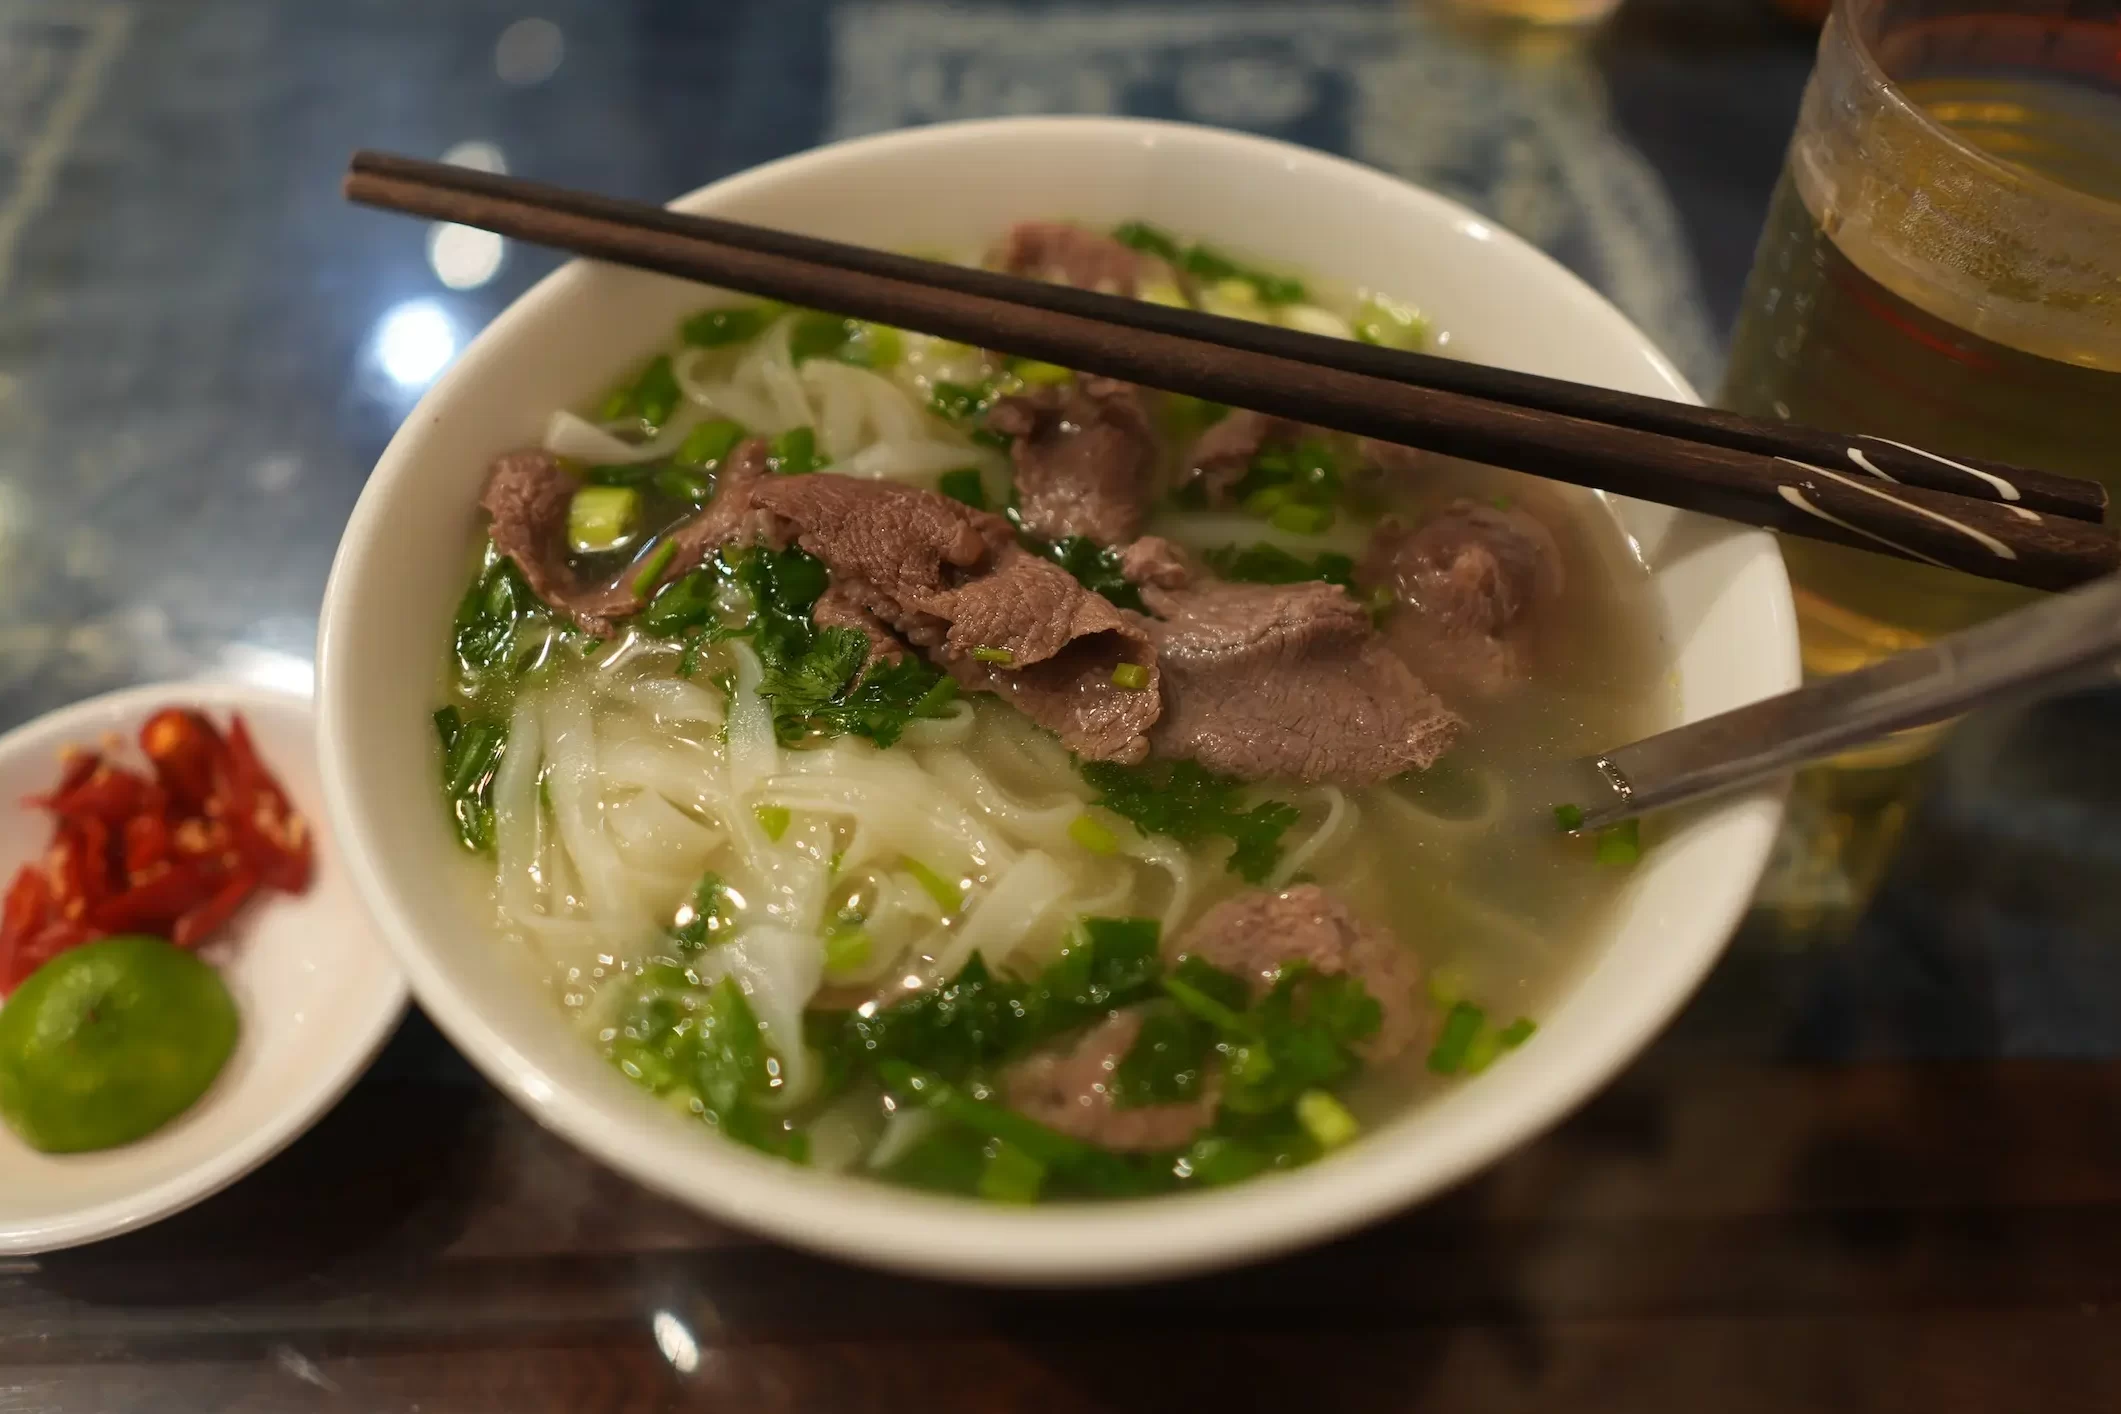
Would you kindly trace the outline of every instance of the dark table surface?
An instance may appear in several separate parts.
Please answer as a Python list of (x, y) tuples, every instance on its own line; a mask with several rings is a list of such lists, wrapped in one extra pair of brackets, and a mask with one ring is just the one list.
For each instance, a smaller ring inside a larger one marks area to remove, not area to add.
[[(1284, 1408), (1527, 1410), (2110, 1410), (2121, 1406), (2121, 826), (2121, 712), (2083, 697), (1974, 727), (1945, 757), (1878, 906), (1853, 934), (1746, 931), (1682, 1017), (1622, 1079), (1551, 1134), (1440, 1200), (1339, 1245), (1231, 1276), (1109, 1294), (995, 1294), (871, 1275), (772, 1247), (676, 1210), (581, 1158), (500, 1099), (415, 1012), (354, 1093), (291, 1151), (220, 1197), (145, 1232), (78, 1251), (0, 1263), (0, 1411)], [(1812, 44), (1754, 0), (1634, 0), (1588, 43), (1504, 42), (1413, 3), (870, 3), (866, 0), (348, 0), (0, 0), (0, 726), (126, 682), (213, 671), (302, 684), (336, 536), (374, 459), (425, 381), (381, 350), (394, 314), (440, 315), (459, 344), (554, 263), (513, 245), (489, 281), (445, 287), (418, 225), (343, 208), (336, 176), (356, 145), (435, 155), (483, 142), (518, 173), (656, 199), (830, 137), (943, 118), (1027, 111), (1136, 112), (1242, 127), (1349, 154), (1458, 196), (1551, 249), (1611, 296), (1711, 389)]]

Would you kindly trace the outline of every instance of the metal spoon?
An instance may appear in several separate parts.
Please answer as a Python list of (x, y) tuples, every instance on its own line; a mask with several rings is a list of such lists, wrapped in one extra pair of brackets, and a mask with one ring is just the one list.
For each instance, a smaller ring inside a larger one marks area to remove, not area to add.
[(1539, 806), (1544, 827), (1554, 829), (1553, 806), (1574, 805), (1582, 811), (1580, 829), (1594, 829), (1648, 812), (1726, 792), (1909, 728), (1945, 721), (1980, 706), (2079, 684), (2087, 678), (2109, 676), (2121, 655), (2121, 576), (2114, 575), (1877, 663), (1602, 753), (1559, 764)]

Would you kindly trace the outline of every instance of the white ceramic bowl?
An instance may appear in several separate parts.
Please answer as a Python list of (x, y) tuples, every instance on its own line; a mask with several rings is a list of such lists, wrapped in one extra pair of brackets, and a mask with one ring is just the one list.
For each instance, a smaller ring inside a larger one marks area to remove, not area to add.
[[(707, 302), (697, 286), (576, 261), (540, 283), (485, 331), (415, 410), (376, 468), (342, 542), (327, 593), (319, 651), (324, 780), (333, 820), (361, 890), (432, 1018), (481, 1069), (541, 1121), (628, 1175), (721, 1219), (815, 1249), (899, 1269), (998, 1281), (1049, 1282), (1136, 1278), (1231, 1263), (1333, 1235), (1435, 1192), (1546, 1126), (1604, 1081), (1668, 1019), (1715, 958), (1755, 886), (1779, 819), (1780, 795), (1764, 790), (1692, 818), (1637, 868), (1612, 926), (1531, 1044), (1481, 1077), (1409, 1112), (1344, 1153), (1294, 1174), (1171, 1199), (1019, 1210), (945, 1200), (784, 1165), (720, 1140), (637, 1091), (571, 1030), (524, 960), (496, 939), (468, 891), (437, 793), (430, 720), (453, 607), (462, 591), (483, 469), (494, 454), (537, 441), (551, 408), (580, 404), (670, 336), (676, 319)], [(1221, 238), (1267, 260), (1419, 301), (1464, 357), (1691, 402), (1694, 393), (1647, 339), (1590, 289), (1536, 250), (1458, 206), (1372, 170), (1293, 146), (1191, 126), (1109, 119), (1022, 119), (935, 126), (830, 146), (723, 180), (673, 203), (678, 207), (886, 247), (978, 249), (1015, 218), (1064, 216), (1106, 225), (1130, 217)], [(1796, 685), (1794, 618), (1782, 565), (1769, 537), (1644, 504), (1617, 507), (1658, 574), (1684, 718), (1699, 718)]]
[(50, 1251), (129, 1231), (187, 1207), (246, 1175), (305, 1132), (358, 1078), (402, 1016), (406, 987), (391, 958), (367, 924), (340, 852), (322, 822), (311, 705), (305, 698), (240, 683), (189, 681), (134, 688), (72, 705), (0, 737), (0, 866), (7, 878), (48, 846), (51, 817), (15, 802), (53, 787), (64, 746), (96, 745), (109, 733), (131, 742), (152, 712), (167, 705), (198, 705), (222, 723), (231, 709), (243, 713), (259, 752), (316, 830), (315, 870), (310, 889), (298, 896), (263, 893), (246, 904), (224, 937), (202, 945), (237, 1001), (241, 1028), (236, 1050), (214, 1084), (193, 1108), (141, 1141), (109, 1150), (60, 1156), (38, 1153), (0, 1126), (0, 1254)]

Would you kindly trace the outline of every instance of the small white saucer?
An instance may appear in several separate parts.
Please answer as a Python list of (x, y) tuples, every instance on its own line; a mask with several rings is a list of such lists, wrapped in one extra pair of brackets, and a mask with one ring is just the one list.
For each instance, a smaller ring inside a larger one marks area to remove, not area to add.
[(156, 709), (173, 705), (203, 707), (221, 727), (231, 710), (242, 711), (261, 756), (316, 833), (315, 874), (308, 892), (298, 897), (263, 892), (248, 902), (226, 934), (201, 950), (219, 968), (238, 1005), (242, 1029), (234, 1055), (201, 1102), (164, 1129), (122, 1148), (77, 1155), (41, 1155), (0, 1124), (0, 1254), (40, 1252), (74, 1246), (138, 1228), (190, 1206), (254, 1170), (306, 1131), (361, 1075), (403, 1015), (406, 988), (388, 949), (375, 937), (327, 831), (317, 772), (313, 714), (308, 699), (240, 682), (192, 680), (129, 689), (61, 708), (0, 738), (0, 889), (50, 842), (50, 815), (18, 803), (55, 785), (65, 745), (95, 746), (112, 733), (134, 746), (138, 728)]

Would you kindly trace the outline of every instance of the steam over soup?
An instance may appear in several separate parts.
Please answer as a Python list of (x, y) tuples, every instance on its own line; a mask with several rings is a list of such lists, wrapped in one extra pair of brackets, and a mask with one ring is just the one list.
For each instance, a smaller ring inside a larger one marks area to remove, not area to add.
[[(1588, 841), (1504, 828), (1505, 807), (1530, 761), (1609, 745), (1659, 725), (1665, 701), (1646, 575), (1603, 515), (1526, 479), (824, 313), (745, 304), (708, 310), (595, 408), (554, 414), (544, 444), (498, 458), (484, 488), (489, 535), (457, 619), (439, 727), (445, 799), (465, 848), (480, 858), (500, 929), (546, 967), (560, 1002), (627, 1076), (740, 1141), (792, 1160), (1002, 1201), (1131, 1194), (1219, 1184), (1312, 1160), (1446, 1077), (1478, 1071), (1523, 1040), (1633, 858), (1633, 837)], [(989, 260), (1014, 272), (1409, 348), (1426, 338), (1420, 317), (1387, 296), (1328, 292), (1135, 223), (1108, 234), (1052, 222), (1008, 231)]]

